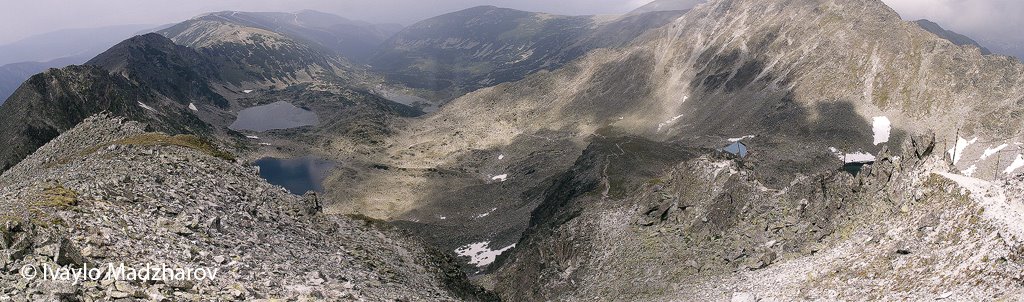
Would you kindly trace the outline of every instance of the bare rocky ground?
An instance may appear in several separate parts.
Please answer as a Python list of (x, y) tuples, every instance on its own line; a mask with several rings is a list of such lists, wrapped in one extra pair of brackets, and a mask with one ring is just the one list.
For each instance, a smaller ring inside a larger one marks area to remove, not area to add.
[[(589, 193), (577, 195), (548, 216), (550, 223), (534, 224), (508, 258), (499, 260), (501, 268), (492, 279), (501, 295), (532, 300), (603, 301), (916, 301), (942, 299), (957, 301), (1018, 301), (1024, 292), (1024, 246), (1019, 217), (1024, 213), (1024, 176), (995, 183), (946, 173), (950, 168), (941, 156), (927, 153), (929, 138), (916, 137), (917, 144), (904, 144), (905, 154), (883, 154), (879, 162), (854, 176), (842, 171), (800, 176), (789, 185), (774, 189), (761, 184), (759, 172), (749, 168), (747, 162), (706, 155), (684, 161), (621, 197)], [(600, 180), (602, 165), (615, 167), (617, 158), (596, 156), (594, 161), (578, 161), (570, 184), (600, 183), (598, 192), (612, 183)]]
[[(258, 178), (254, 169), (237, 164), (230, 155), (213, 145), (191, 137), (145, 133), (141, 124), (101, 116), (89, 119), (52, 142), (0, 177), (2, 253), (0, 260), (0, 301), (104, 301), (108, 300), (185, 301), (238, 300), (297, 301), (446, 301), (483, 300), (494, 298), (469, 283), (451, 258), (432, 250), (394, 230), (365, 219), (320, 214), (322, 202), (315, 195), (295, 196)], [(101, 265), (108, 263), (139, 266), (147, 263), (220, 270), (216, 280), (136, 282), (93, 280), (75, 283), (23, 278), (22, 267)]]

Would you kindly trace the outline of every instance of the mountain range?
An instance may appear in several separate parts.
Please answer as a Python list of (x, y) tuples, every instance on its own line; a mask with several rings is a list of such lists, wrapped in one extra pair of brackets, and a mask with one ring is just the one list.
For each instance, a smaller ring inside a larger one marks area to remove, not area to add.
[(440, 92), (441, 102), (478, 89), (521, 79), (527, 75), (543, 70), (554, 70), (593, 49), (622, 46), (646, 30), (662, 26), (681, 15), (685, 10), (661, 11), (615, 17), (581, 16), (562, 16), (521, 11), (491, 6), (480, 6), (431, 18), (407, 27), (386, 41), (368, 62), (374, 70), (383, 74), (388, 81), (400, 83), (411, 88)]
[(119, 42), (133, 35), (150, 30), (157, 27), (153, 25), (124, 25), (107, 27), (82, 29), (61, 30), (33, 36), (5, 45), (0, 45), (0, 105), (13, 93), (15, 89), (31, 76), (50, 68), (58, 68), (70, 65), (81, 64)]
[[(82, 65), (48, 70), (23, 83), (0, 109), (0, 169), (4, 249), (10, 252), (5, 264), (166, 261), (231, 269), (227, 279), (201, 284), (102, 283), (64, 286), (19, 278), (15, 270), (1, 276), (0, 294), (45, 300), (70, 297), (204, 300), (291, 299), (334, 300), (602, 301), (967, 300), (1012, 299), (1024, 293), (1019, 280), (1024, 233), (1019, 225), (1024, 197), (1024, 62), (989, 52), (974, 41), (925, 20), (906, 21), (880, 0), (712, 0), (705, 2), (658, 1), (621, 16), (562, 16), (485, 6), (444, 14), (403, 28), (371, 24), (311, 11), (292, 13), (215, 12), (120, 42)], [(317, 192), (293, 194), (260, 178), (260, 161), (287, 158), (329, 162)], [(141, 238), (160, 246), (150, 256), (117, 252), (144, 244)], [(287, 126), (238, 127), (249, 116), (247, 123), (281, 122)], [(187, 246), (185, 255), (165, 246)]]
[(931, 21), (925, 19), (914, 21), (924, 29), (957, 45), (971, 45), (979, 48), (983, 54), (991, 54), (991, 51), (981, 45), (976, 41), (968, 37), (961, 34), (944, 29), (939, 25)]

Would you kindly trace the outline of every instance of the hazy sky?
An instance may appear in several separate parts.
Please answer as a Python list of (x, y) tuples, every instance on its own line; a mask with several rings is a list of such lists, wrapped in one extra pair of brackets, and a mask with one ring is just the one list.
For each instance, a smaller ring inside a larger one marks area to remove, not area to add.
[(3, 0), (0, 16), (0, 44), (5, 44), (31, 35), (67, 28), (80, 28), (127, 24), (163, 24), (181, 21), (202, 13), (227, 10), (292, 12), (304, 9), (312, 9), (336, 14), (347, 18), (380, 23), (398, 23), (407, 25), (426, 18), (479, 5), (493, 5), (524, 10), (577, 15), (606, 14), (617, 14), (627, 12), (648, 2), (648, 0), (292, 0), (288, 1), (278, 0)]
[[(648, 0), (293, 0), (289, 1), (277, 0), (4, 0), (0, 12), (0, 44), (5, 44), (32, 35), (67, 28), (83, 28), (127, 24), (163, 24), (181, 21), (202, 13), (225, 10), (256, 11), (280, 11), (289, 12), (305, 9), (313, 9), (336, 14), (349, 18), (379, 23), (400, 23), (406, 25), (425, 18), (473, 6), (487, 4), (524, 10), (576, 15), (625, 13), (648, 2)], [(948, 28), (970, 35), (1020, 35), (1024, 16), (1024, 0), (883, 0), (908, 19), (928, 18)]]
[(1015, 41), (1024, 41), (1024, 0), (882, 0), (901, 14), (904, 19), (913, 20), (925, 18), (938, 23), (944, 27), (977, 38), (986, 38), (990, 39), (1000, 37)]

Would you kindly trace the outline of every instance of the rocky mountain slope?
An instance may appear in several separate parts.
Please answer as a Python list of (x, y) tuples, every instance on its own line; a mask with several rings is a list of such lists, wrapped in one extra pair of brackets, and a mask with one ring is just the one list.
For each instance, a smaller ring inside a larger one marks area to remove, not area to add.
[(120, 75), (139, 85), (144, 86), (185, 106), (192, 104), (216, 106), (222, 108), (228, 107), (228, 101), (211, 88), (211, 82), (216, 82), (220, 80), (218, 72), (214, 67), (216, 63), (194, 50), (184, 46), (177, 45), (167, 38), (155, 33), (150, 33), (128, 39), (116, 45), (107, 51), (88, 61), (85, 65), (99, 66), (113, 74)]
[(537, 71), (555, 69), (593, 49), (624, 45), (644, 31), (664, 25), (679, 16), (681, 12), (660, 12), (611, 18), (584, 16), (571, 17), (521, 11), (490, 6), (481, 6), (443, 15), (425, 20), (406, 28), (384, 43), (369, 63), (390, 81), (402, 83), (409, 87), (441, 92), (440, 98), (446, 100), (477, 89), (520, 79)]
[(171, 133), (207, 133), (211, 131), (207, 124), (189, 112), (187, 108), (149, 89), (143, 87), (119, 75), (114, 75), (103, 69), (93, 66), (70, 66), (60, 69), (52, 69), (34, 76), (24, 83), (0, 108), (0, 139), (6, 147), (0, 150), (0, 172), (8, 169), (61, 133), (70, 129), (89, 116), (104, 111), (135, 120), (149, 122), (154, 128)]
[[(468, 271), (498, 271), (498, 288), (509, 299), (549, 299), (606, 297), (579, 284), (616, 290), (629, 288), (586, 279), (627, 266), (661, 268), (625, 252), (614, 259), (587, 260), (587, 253), (599, 254), (627, 240), (615, 237), (591, 249), (581, 247), (608, 228), (582, 227), (595, 216), (579, 216), (595, 211), (604, 212), (610, 204), (640, 204), (628, 198), (681, 163), (692, 161), (701, 154), (715, 154), (731, 143), (744, 142), (749, 154), (741, 161), (748, 177), (737, 190), (781, 192), (819, 177), (831, 177), (850, 160), (864, 155), (874, 162), (888, 156), (904, 158), (916, 151), (903, 143), (915, 135), (935, 134), (934, 154), (964, 170), (974, 165), (978, 175), (1008, 177), (1024, 172), (1006, 158), (1021, 155), (1013, 146), (1022, 141), (1021, 104), (1024, 99), (1024, 64), (1005, 56), (983, 55), (978, 48), (958, 46), (900, 18), (880, 1), (787, 0), (783, 1), (721, 0), (700, 5), (669, 25), (646, 33), (624, 48), (595, 50), (554, 72), (532, 74), (520, 81), (484, 88), (452, 101), (439, 111), (411, 123), (390, 142), (385, 154), (367, 158), (390, 169), (349, 172), (328, 180), (329, 194), (350, 203), (327, 206), (328, 211), (357, 212), (394, 221), (457, 253), (471, 249)], [(810, 193), (749, 205), (729, 186), (715, 203), (728, 223), (706, 234), (728, 234), (739, 208), (755, 207), (754, 216), (773, 212), (756, 207), (809, 198)], [(826, 209), (803, 216), (793, 223), (817, 224), (824, 238), (849, 225), (841, 221), (823, 227), (818, 220), (869, 217), (867, 206), (840, 215)], [(796, 238), (775, 241), (802, 249), (822, 241), (804, 233)], [(687, 259), (651, 246), (666, 268)], [(697, 251), (729, 249), (705, 237), (692, 243)], [(859, 200), (826, 195), (822, 203), (838, 206)], [(912, 166), (903, 175), (926, 175), (943, 170)], [(513, 263), (477, 256), (509, 253)], [(649, 299), (672, 299), (663, 291), (651, 290)], [(610, 227), (621, 227), (635, 216), (609, 221)], [(556, 248), (569, 250), (565, 259), (551, 258)], [(664, 212), (674, 203), (666, 203), (646, 214)], [(633, 281), (673, 280), (647, 275)], [(991, 289), (985, 293), (1005, 295), (1014, 292)], [(707, 180), (693, 180), (680, 185), (684, 188)], [(966, 225), (980, 233), (991, 228)], [(762, 255), (745, 253), (743, 257), (746, 261)], [(697, 236), (689, 228), (678, 236)], [(699, 203), (696, 196), (680, 203)], [(641, 241), (645, 234), (626, 234)], [(939, 287), (920, 288), (919, 295)], [(855, 191), (843, 181), (838, 186)]]
[(383, 42), (401, 29), (401, 25), (393, 24), (373, 24), (362, 21), (350, 20), (336, 15), (310, 10), (305, 10), (294, 13), (259, 12), (243, 12), (231, 11), (206, 14), (189, 21), (192, 22), (225, 22), (279, 33), (292, 39), (314, 44), (319, 46), (324, 50), (340, 55), (351, 61), (361, 62), (367, 59)]
[(189, 133), (207, 136), (219, 131), (196, 114), (199, 107), (218, 109), (226, 109), (230, 103), (210, 86), (219, 81), (220, 75), (210, 59), (191, 49), (173, 44), (170, 40), (157, 34), (146, 34), (123, 41), (81, 66), (72, 66), (61, 69), (52, 69), (34, 76), (24, 83), (0, 109), (4, 127), (0, 132), (0, 138), (13, 146), (0, 151), (0, 171), (6, 170), (39, 147), (93, 114), (107, 112), (133, 120), (145, 122), (156, 129), (170, 133)]
[[(48, 144), (19, 165), (0, 176), (3, 224), (4, 274), (0, 276), (0, 296), (25, 300), (106, 299), (137, 299), (162, 301), (257, 300), (270, 301), (276, 299), (301, 300), (364, 301), (404, 300), (413, 301), (472, 301), (491, 298), (468, 282), (448, 257), (424, 247), (420, 243), (370, 221), (319, 214), (321, 202), (316, 195), (295, 196), (258, 178), (255, 171), (230, 160), (230, 155), (195, 137), (143, 132), (144, 125), (103, 116), (88, 119)], [(173, 267), (205, 268), (219, 272), (213, 280), (137, 282), (90, 279), (70, 282), (26, 278), (19, 274), (21, 267), (101, 265), (108, 263), (136, 268), (148, 263)]]
[[(732, 301), (849, 300), (922, 300), (941, 299), (966, 300), (1013, 299), (1024, 291), (1019, 283), (1021, 232), (1015, 221), (1024, 212), (1019, 203), (1021, 178), (995, 183), (945, 173), (946, 167), (929, 136), (907, 140), (906, 154), (883, 154), (878, 162), (854, 177), (842, 170), (800, 175), (801, 179), (780, 188), (767, 187), (759, 181), (764, 177), (745, 162), (706, 156), (685, 158), (649, 181), (635, 185), (621, 197), (585, 193), (603, 190), (601, 167), (613, 171), (632, 170), (631, 165), (649, 165), (644, 152), (628, 151), (620, 157), (607, 156), (592, 145), (559, 186), (575, 194), (549, 197), (534, 214), (530, 231), (507, 258), (501, 258), (496, 285), (505, 298), (531, 300)], [(626, 177), (644, 177), (633, 172)]]
[(351, 78), (354, 70), (346, 60), (333, 54), (333, 52), (317, 45), (295, 39), (284, 34), (254, 26), (245, 20), (224, 19), (214, 15), (197, 17), (157, 32), (170, 39), (176, 44), (192, 48), (216, 63), (214, 67), (222, 77), (223, 81), (231, 85), (233, 90), (268, 87), (283, 88), (289, 85), (314, 82), (329, 82)]

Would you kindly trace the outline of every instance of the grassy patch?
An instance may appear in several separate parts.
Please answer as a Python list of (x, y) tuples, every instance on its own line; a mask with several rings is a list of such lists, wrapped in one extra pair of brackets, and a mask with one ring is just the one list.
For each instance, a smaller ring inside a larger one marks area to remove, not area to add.
[(13, 200), (18, 206), (11, 209), (3, 210), (6, 212), (0, 214), (0, 229), (10, 223), (26, 223), (41, 227), (64, 226), (68, 224), (61, 218), (55, 214), (56, 212), (69, 209), (78, 205), (78, 198), (80, 194), (73, 190), (66, 188), (59, 184), (49, 184), (40, 191), (27, 197), (23, 200)]
[(221, 150), (208, 141), (193, 135), (178, 135), (172, 136), (161, 133), (146, 133), (139, 135), (126, 138), (112, 142), (95, 146), (85, 151), (84, 154), (90, 154), (102, 148), (112, 145), (156, 146), (178, 146), (193, 149), (215, 157), (227, 160), (234, 160), (235, 156), (228, 152)]
[(43, 193), (40, 199), (35, 201), (32, 205), (39, 207), (43, 207), (63, 209), (77, 205), (77, 198), (79, 194), (73, 190), (64, 187), (58, 184), (44, 189)]

